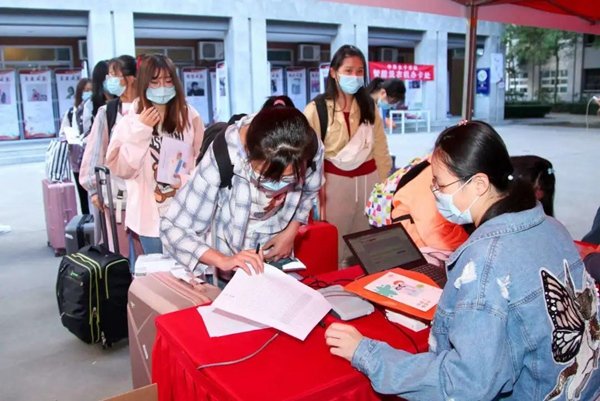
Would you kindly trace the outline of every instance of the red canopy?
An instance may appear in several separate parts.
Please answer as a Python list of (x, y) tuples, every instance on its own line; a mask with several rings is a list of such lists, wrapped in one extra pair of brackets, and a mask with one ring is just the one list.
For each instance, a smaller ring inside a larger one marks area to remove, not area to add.
[(379, 7), (445, 15), (450, 16), (467, 18), (468, 32), (466, 41), (465, 64), (465, 90), (463, 94), (463, 118), (470, 120), (472, 115), (474, 91), (473, 86), (475, 67), (475, 50), (477, 22), (479, 20), (563, 30), (600, 35), (600, 3), (596, 0), (446, 0), (328, 0), (333, 2), (357, 4), (374, 7)]

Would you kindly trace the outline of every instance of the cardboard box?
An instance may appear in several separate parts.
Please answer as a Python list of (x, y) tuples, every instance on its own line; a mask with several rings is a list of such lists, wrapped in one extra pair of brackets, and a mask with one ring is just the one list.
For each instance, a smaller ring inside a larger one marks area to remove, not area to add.
[(116, 396), (109, 398), (104, 399), (103, 401), (158, 401), (157, 384), (150, 384), (150, 385), (139, 388)]

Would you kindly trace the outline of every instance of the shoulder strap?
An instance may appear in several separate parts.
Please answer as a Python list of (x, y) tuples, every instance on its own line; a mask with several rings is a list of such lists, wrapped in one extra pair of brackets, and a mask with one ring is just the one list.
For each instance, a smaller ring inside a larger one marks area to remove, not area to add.
[(68, 111), (67, 117), (70, 125), (72, 125), (73, 112), (73, 108), (70, 108)]
[(229, 155), (228, 150), (227, 144), (225, 136), (225, 130), (217, 134), (213, 141), (213, 150), (216, 159), (220, 177), (221, 181), (220, 188), (227, 188), (231, 189), (232, 184), (233, 170), (233, 166)]
[(118, 111), (120, 102), (120, 98), (116, 98), (111, 100), (107, 103), (106, 116), (107, 114), (107, 124), (109, 136), (110, 137), (112, 133), (112, 129), (115, 125)]
[(326, 101), (324, 95), (319, 95), (314, 98), (315, 103), (320, 124), (321, 138), (324, 142), (328, 125), (328, 117)]

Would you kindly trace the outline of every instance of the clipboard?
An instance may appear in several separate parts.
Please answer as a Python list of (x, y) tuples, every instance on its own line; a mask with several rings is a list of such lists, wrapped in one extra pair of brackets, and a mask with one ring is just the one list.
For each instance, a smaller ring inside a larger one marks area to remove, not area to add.
[(392, 269), (376, 273), (360, 278), (346, 285), (345, 288), (348, 291), (356, 294), (363, 298), (389, 309), (416, 317), (420, 319), (431, 321), (435, 315), (436, 305), (425, 312), (394, 300), (365, 289), (365, 286), (382, 276), (390, 272), (393, 272), (438, 288), (440, 287), (429, 277), (421, 273), (399, 268)]

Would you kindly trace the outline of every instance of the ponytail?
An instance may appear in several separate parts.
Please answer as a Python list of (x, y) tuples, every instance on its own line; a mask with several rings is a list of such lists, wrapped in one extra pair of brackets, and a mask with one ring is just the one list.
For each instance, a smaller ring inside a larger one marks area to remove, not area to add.
[(535, 194), (531, 185), (528, 181), (509, 175), (507, 179), (508, 182), (507, 189), (504, 193), (505, 196), (490, 206), (483, 216), (479, 224), (483, 224), (484, 222), (505, 213), (514, 213), (533, 208), (536, 204)]

